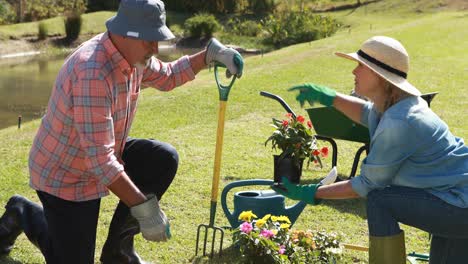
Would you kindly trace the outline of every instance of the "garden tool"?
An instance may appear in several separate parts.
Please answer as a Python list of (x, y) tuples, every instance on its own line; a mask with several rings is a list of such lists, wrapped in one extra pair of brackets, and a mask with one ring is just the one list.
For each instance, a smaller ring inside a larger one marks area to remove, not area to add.
[(211, 247), (211, 257), (213, 256), (216, 237), (216, 233), (220, 233), (219, 254), (220, 256), (222, 253), (222, 247), (224, 235), (224, 232), (222, 228), (214, 226), (214, 222), (216, 211), (219, 183), (221, 159), (223, 139), (225, 115), (226, 108), (229, 92), (236, 78), (236, 75), (233, 76), (228, 86), (221, 84), (218, 74), (218, 67), (225, 67), (219, 64), (215, 64), (214, 71), (215, 78), (219, 93), (219, 100), (220, 98), (218, 121), (215, 155), (211, 195), (210, 216), (209, 224), (200, 224), (197, 229), (196, 250), (196, 255), (198, 254), (200, 237), (203, 235), (203, 256), (206, 256), (206, 250), (208, 242), (208, 234), (210, 230), (212, 230)]

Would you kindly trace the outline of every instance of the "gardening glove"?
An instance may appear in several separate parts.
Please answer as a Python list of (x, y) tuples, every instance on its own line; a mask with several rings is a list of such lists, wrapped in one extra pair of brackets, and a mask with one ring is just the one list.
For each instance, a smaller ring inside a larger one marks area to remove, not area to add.
[(149, 195), (147, 201), (138, 205), (131, 207), (130, 211), (132, 215), (139, 223), (141, 232), (143, 236), (146, 240), (155, 241), (165, 241), (171, 237), (169, 220), (167, 218), (164, 212), (160, 209), (159, 204), (157, 197), (153, 195)]
[(307, 203), (307, 204), (314, 205), (318, 204), (321, 200), (315, 199), (315, 194), (318, 188), (322, 184), (316, 184), (300, 185), (292, 184), (286, 177), (282, 177), (282, 185), (272, 185), (271, 188), (275, 191), (291, 199), (296, 200), (301, 200)]
[(243, 59), (239, 52), (232, 48), (228, 48), (222, 44), (216, 39), (212, 38), (208, 44), (206, 49), (205, 62), (207, 65), (213, 62), (218, 62), (222, 64), (227, 68), (226, 75), (228, 78), (232, 75), (236, 75), (239, 79), (242, 75), (243, 69)]
[(334, 99), (336, 96), (336, 91), (325, 86), (310, 83), (307, 83), (289, 88), (288, 91), (294, 91), (299, 90), (299, 94), (295, 99), (300, 102), (302, 108), (306, 100), (311, 106), (316, 100), (323, 105), (328, 106), (332, 106)]

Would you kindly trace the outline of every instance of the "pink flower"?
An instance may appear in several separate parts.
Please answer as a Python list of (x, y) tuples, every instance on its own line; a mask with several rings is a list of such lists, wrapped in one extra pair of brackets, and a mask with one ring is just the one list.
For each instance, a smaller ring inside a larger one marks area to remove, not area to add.
[(263, 229), (260, 234), (262, 236), (269, 239), (270, 238), (274, 236), (274, 233), (271, 231), (267, 229)]
[(284, 254), (285, 252), (285, 246), (284, 245), (280, 245), (280, 247), (278, 251), (279, 254)]
[(291, 113), (287, 113), (285, 116), (289, 118), (292, 118), (292, 114)]
[(245, 233), (248, 234), (252, 231), (253, 227), (252, 227), (251, 223), (247, 222), (244, 222), (244, 223), (240, 225), (240, 230)]

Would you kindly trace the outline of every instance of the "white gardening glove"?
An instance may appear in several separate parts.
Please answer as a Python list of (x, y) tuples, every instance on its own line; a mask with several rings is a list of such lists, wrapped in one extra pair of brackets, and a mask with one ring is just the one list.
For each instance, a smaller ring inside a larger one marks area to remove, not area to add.
[(232, 75), (236, 75), (239, 79), (242, 75), (243, 67), (243, 59), (239, 52), (232, 48), (228, 48), (222, 44), (216, 39), (212, 38), (208, 44), (206, 50), (205, 61), (207, 65), (213, 62), (218, 62), (226, 66), (227, 70), (227, 76)]
[(157, 197), (153, 195), (149, 195), (148, 200), (141, 204), (131, 207), (130, 211), (133, 217), (138, 221), (140, 226), (140, 230), (143, 236), (146, 240), (155, 241), (165, 241), (171, 237), (169, 221), (166, 216), (164, 212), (160, 209), (159, 204)]

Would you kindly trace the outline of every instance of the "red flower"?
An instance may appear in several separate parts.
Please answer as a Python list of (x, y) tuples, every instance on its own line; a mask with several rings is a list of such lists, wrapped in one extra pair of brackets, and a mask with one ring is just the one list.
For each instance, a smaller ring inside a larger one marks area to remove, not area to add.
[(287, 113), (286, 116), (287, 117), (291, 119), (292, 117), (292, 113)]
[(312, 122), (310, 120), (308, 121), (307, 122), (307, 126), (310, 128), (314, 127), (312, 126)]
[(283, 120), (282, 123), (283, 127), (287, 127), (289, 123), (287, 120)]
[(323, 147), (321, 150), (322, 157), (327, 157), (329, 152), (328, 147)]
[(299, 115), (298, 117), (297, 115), (297, 121), (301, 123), (304, 123), (305, 119), (303, 116)]
[(314, 150), (312, 154), (315, 156), (321, 155), (319, 154), (322, 153), (318, 150)]

